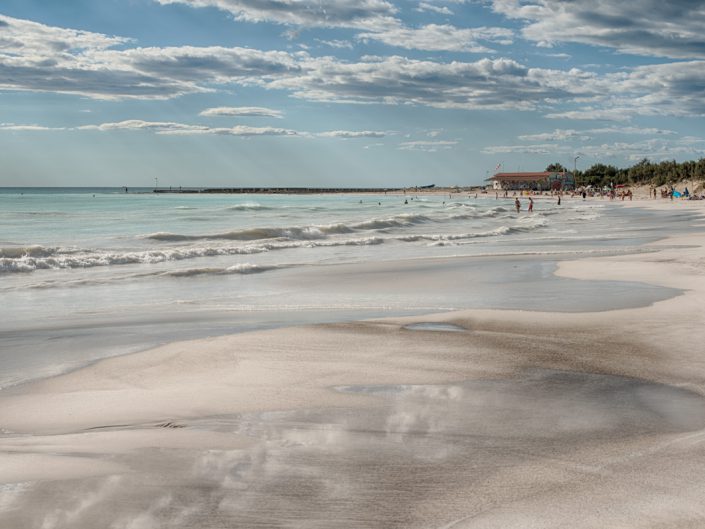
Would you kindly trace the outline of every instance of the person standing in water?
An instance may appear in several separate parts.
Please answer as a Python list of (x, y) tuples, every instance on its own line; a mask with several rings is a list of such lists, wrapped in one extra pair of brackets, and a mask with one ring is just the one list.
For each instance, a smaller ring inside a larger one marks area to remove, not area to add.
[(521, 204), (519, 199), (518, 196), (515, 200), (515, 206), (517, 213), (519, 213), (521, 208)]
[(532, 198), (530, 196), (529, 199), (528, 212), (531, 213), (533, 212), (533, 207), (534, 203)]

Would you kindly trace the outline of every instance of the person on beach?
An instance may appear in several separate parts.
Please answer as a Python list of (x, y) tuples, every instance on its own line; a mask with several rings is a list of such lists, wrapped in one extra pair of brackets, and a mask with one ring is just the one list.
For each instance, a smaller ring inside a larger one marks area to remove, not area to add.
[(558, 196), (557, 205), (560, 206), (561, 204), (561, 196), (559, 193)]
[(517, 213), (519, 213), (521, 208), (521, 204), (519, 198), (515, 198), (515, 208)]
[(528, 212), (531, 213), (533, 212), (533, 207), (534, 203), (532, 198), (530, 196), (529, 199)]

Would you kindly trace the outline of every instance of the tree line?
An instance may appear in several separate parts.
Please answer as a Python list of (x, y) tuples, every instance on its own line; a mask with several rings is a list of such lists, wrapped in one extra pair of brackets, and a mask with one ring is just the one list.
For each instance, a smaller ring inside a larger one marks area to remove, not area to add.
[[(578, 170), (575, 175), (577, 186), (590, 185), (601, 187), (620, 184), (661, 186), (673, 184), (683, 181), (705, 181), (705, 157), (695, 161), (678, 162), (674, 160), (655, 163), (645, 158), (629, 168), (618, 168), (614, 166), (600, 163), (595, 164), (583, 171)], [(561, 163), (554, 163), (547, 166), (546, 171), (568, 171)]]

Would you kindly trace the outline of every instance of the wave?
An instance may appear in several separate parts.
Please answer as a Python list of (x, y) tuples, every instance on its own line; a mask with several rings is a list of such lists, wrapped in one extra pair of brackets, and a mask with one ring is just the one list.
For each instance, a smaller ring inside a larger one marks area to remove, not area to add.
[(274, 239), (299, 240), (312, 240), (323, 239), (331, 235), (349, 234), (358, 231), (382, 230), (392, 228), (400, 228), (430, 221), (429, 217), (416, 214), (401, 214), (391, 217), (374, 219), (350, 224), (340, 223), (324, 225), (315, 225), (299, 227), (292, 227), (250, 228), (214, 234), (182, 234), (167, 232), (159, 232), (143, 235), (141, 238), (163, 242), (176, 242), (206, 240), (235, 240), (248, 241)]
[(435, 244), (449, 241), (500, 236), (512, 234), (529, 232), (546, 226), (549, 223), (544, 219), (528, 221), (523, 225), (518, 225), (512, 226), (502, 225), (487, 231), (452, 234), (418, 234), (393, 237), (393, 239), (404, 242), (432, 241), (434, 246), (441, 246), (444, 244)]
[(258, 203), (242, 203), (226, 207), (225, 209), (229, 211), (251, 211), (266, 210), (270, 210), (274, 208), (262, 205)]
[(153, 274), (164, 277), (191, 277), (205, 275), (221, 275), (244, 274), (252, 274), (261, 273), (273, 270), (291, 267), (291, 265), (260, 265), (248, 263), (242, 263), (224, 268), (210, 267), (196, 268), (192, 268), (180, 270), (176, 270)]
[(59, 250), (56, 248), (49, 248), (38, 245), (33, 245), (31, 246), (4, 247), (0, 247), (0, 258), (7, 258), (14, 259), (21, 258), (25, 256), (30, 257), (47, 257), (54, 254)]
[(61, 249), (47, 249), (43, 252), (36, 250), (33, 256), (26, 252), (0, 258), (0, 273), (28, 273), (40, 270), (74, 269), (136, 264), (155, 264), (171, 261), (178, 261), (198, 258), (243, 255), (250, 255), (279, 250), (302, 248), (346, 246), (364, 246), (382, 244), (384, 239), (377, 237), (368, 237), (330, 241), (297, 241), (269, 243), (245, 246), (201, 247), (148, 251), (116, 252), (69, 249), (63, 253)]

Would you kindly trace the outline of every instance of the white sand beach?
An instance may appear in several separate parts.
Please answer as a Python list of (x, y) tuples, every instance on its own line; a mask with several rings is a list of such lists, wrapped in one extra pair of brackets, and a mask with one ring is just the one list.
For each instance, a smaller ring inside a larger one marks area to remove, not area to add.
[[(705, 368), (702, 333), (705, 320), (705, 236), (688, 234), (649, 244), (654, 251), (560, 262), (556, 275), (583, 280), (638, 281), (682, 290), (682, 294), (646, 307), (585, 313), (496, 310), (475, 310), (324, 325), (308, 325), (173, 343), (142, 352), (106, 359), (70, 373), (9, 388), (0, 392), (0, 452), (4, 527), (401, 527), (474, 528), (701, 527), (705, 520)], [(702, 209), (699, 204), (633, 203), (629, 207)]]

